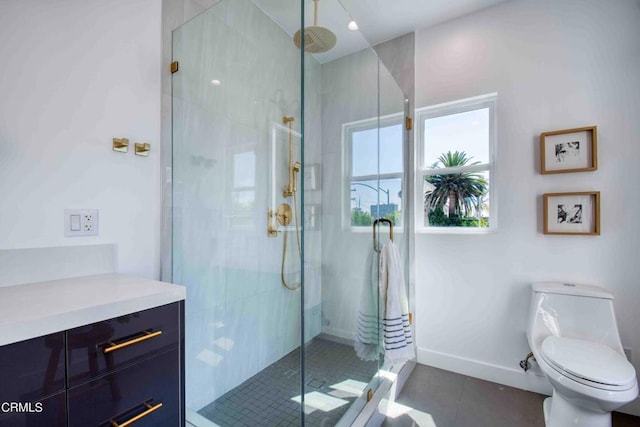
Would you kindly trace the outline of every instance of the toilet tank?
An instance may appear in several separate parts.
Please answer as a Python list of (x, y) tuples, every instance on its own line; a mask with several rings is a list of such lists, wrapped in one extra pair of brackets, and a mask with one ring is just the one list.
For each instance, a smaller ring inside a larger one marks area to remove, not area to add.
[(605, 289), (595, 286), (557, 282), (540, 282), (532, 284), (532, 295), (527, 332), (527, 337), (532, 350), (540, 349), (543, 339), (550, 335), (587, 340), (607, 345), (621, 354), (624, 354), (620, 340), (613, 305), (613, 295)]

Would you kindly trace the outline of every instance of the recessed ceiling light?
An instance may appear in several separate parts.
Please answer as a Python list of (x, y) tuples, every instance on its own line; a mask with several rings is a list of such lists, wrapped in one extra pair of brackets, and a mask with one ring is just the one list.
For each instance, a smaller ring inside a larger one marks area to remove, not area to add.
[(217, 79), (213, 79), (212, 81), (211, 79), (211, 84), (217, 86), (221, 85), (221, 81)]
[(348, 29), (352, 31), (357, 31), (359, 28), (357, 24), (354, 20), (351, 20), (348, 24)]

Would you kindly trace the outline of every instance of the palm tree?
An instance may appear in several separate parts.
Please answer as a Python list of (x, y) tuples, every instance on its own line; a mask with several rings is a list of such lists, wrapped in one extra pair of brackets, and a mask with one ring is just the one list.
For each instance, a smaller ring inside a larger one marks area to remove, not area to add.
[[(425, 176), (425, 181), (430, 184), (428, 189), (425, 193), (425, 208), (430, 211), (439, 207), (442, 208), (448, 204), (448, 212), (450, 218), (456, 215), (460, 216), (464, 212), (465, 216), (471, 210), (474, 201), (486, 194), (488, 184), (482, 175), (475, 173), (456, 173), (452, 174), (441, 174)], [(432, 168), (438, 168), (442, 167), (446, 168), (476, 165), (481, 162), (468, 163), (473, 157), (467, 157), (466, 152), (453, 152), (449, 151), (440, 155), (437, 162), (432, 165)]]

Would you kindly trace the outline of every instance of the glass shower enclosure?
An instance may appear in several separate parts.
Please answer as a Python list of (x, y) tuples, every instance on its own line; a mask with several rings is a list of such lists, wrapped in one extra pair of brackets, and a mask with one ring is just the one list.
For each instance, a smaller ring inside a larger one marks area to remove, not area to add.
[[(405, 170), (404, 94), (362, 35), (354, 34), (360, 47), (352, 53), (305, 53), (291, 41), (295, 31), (313, 21), (313, 1), (222, 0), (173, 32), (173, 59), (180, 65), (172, 77), (172, 271), (169, 280), (186, 286), (186, 399), (188, 424), (202, 426), (350, 425), (379, 384), (383, 367), (380, 344), (381, 300), (371, 286), (378, 283), (379, 253), (373, 250), (373, 229), (376, 218), (387, 217), (389, 221), (375, 224), (378, 249), (390, 238), (389, 223), (394, 227), (393, 237), (402, 254), (406, 254), (403, 229)], [(369, 351), (366, 357), (353, 346), (362, 331), (376, 332), (365, 340)], [(349, 17), (337, 0), (323, 0), (318, 7), (332, 7)], [(362, 327), (363, 312), (374, 325), (370, 330)]]

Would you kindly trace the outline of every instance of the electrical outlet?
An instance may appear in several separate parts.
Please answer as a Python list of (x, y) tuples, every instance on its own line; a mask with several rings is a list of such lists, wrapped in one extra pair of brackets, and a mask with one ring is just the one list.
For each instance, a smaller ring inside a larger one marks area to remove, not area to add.
[(98, 221), (99, 217), (97, 209), (65, 209), (64, 213), (65, 221), (65, 237), (93, 236), (98, 235)]
[(623, 349), (626, 357), (630, 363), (631, 361), (632, 363), (632, 349), (627, 347)]

